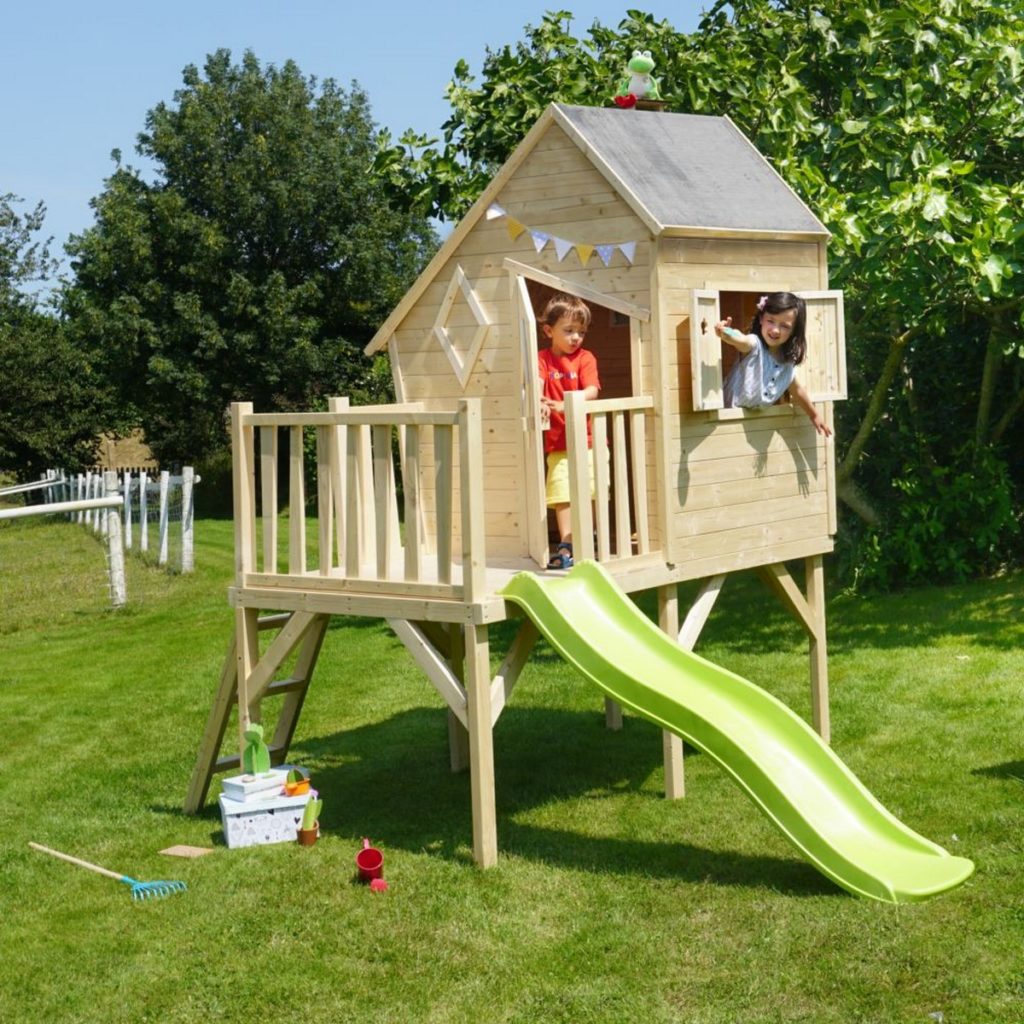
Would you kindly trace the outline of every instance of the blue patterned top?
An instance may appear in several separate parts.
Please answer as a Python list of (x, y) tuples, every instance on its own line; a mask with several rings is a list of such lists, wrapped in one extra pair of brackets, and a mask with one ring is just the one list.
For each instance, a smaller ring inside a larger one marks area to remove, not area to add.
[(748, 335), (756, 340), (755, 346), (734, 365), (724, 385), (724, 404), (726, 408), (738, 407), (755, 408), (772, 405), (781, 397), (791, 384), (795, 375), (795, 364), (777, 361), (768, 346), (756, 336)]

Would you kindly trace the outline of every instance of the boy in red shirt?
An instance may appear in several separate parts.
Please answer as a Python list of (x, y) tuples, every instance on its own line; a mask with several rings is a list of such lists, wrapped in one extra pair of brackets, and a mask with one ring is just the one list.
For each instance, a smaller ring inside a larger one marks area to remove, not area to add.
[[(554, 510), (560, 540), (548, 565), (548, 569), (569, 569), (573, 563), (570, 503), (564, 408), (564, 392), (581, 391), (587, 400), (596, 399), (600, 389), (596, 357), (582, 346), (591, 318), (590, 308), (581, 300), (568, 294), (555, 294), (549, 301), (539, 319), (541, 330), (551, 347), (538, 351), (538, 365), (541, 383), (541, 405), (550, 420), (545, 433), (545, 449), (547, 462), (546, 505)], [(587, 443), (591, 453), (591, 497), (595, 494), (591, 424), (587, 418)]]

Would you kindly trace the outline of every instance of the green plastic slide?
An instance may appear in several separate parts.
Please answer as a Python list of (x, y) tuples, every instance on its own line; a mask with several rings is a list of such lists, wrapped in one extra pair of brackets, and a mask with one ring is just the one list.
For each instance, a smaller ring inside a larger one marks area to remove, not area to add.
[(923, 900), (962, 884), (975, 870), (972, 861), (951, 854), (906, 827), (881, 805), (820, 737), (783, 703), (754, 684), (680, 647), (635, 606), (596, 562), (580, 562), (565, 576), (540, 577), (530, 573), (518, 573), (503, 590), (503, 597), (524, 609), (559, 654), (613, 699), (702, 750), (723, 767), (769, 819), (820, 872), (854, 894), (896, 903)]

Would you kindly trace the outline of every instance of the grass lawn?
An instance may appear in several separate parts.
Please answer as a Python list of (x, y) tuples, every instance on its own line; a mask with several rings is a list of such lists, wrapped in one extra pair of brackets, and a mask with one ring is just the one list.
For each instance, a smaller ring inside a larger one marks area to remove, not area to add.
[[(4, 963), (0, 978), (0, 1022), (507, 1022), (744, 1024), (810, 1022), (1009, 1024), (1024, 1022), (1024, 746), (1021, 711), (1024, 670), (1024, 576), (869, 599), (837, 597), (829, 602), (833, 746), (882, 802), (913, 829), (977, 863), (968, 884), (925, 904), (896, 907), (851, 897), (807, 866), (708, 758), (688, 755), (686, 800), (663, 800), (660, 733), (632, 716), (619, 734), (604, 729), (602, 698), (542, 645), (534, 654), (495, 733), (500, 861), (485, 873), (471, 862), (468, 775), (449, 772), (444, 706), (382, 621), (337, 618), (331, 625), (290, 758), (310, 768), (325, 800), (321, 842), (226, 850), (214, 801), (197, 818), (179, 812), (233, 622), (226, 598), (233, 562), (230, 521), (196, 523), (196, 574), (176, 577), (129, 558), (129, 607), (116, 614), (105, 607), (102, 545), (79, 526), (22, 521), (0, 525), (0, 717), (5, 739), (0, 777), (0, 886)], [(805, 637), (754, 578), (741, 577), (727, 586), (697, 650), (772, 691), (806, 718), (810, 705)], [(28, 850), (31, 839), (142, 879), (183, 879), (188, 893), (134, 904), (126, 886)], [(353, 859), (365, 835), (383, 850), (390, 891), (378, 895), (355, 883)], [(215, 847), (207, 857), (183, 861), (157, 852), (176, 843)], [(492, 654), (499, 660), (513, 631), (497, 629)]]

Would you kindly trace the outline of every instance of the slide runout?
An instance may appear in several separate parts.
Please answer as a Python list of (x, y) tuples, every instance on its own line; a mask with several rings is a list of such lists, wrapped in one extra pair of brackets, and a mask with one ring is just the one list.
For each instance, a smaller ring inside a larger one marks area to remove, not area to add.
[(616, 701), (706, 752), (729, 774), (761, 810), (819, 871), (852, 893), (889, 902), (923, 900), (961, 884), (973, 873), (973, 862), (955, 856), (906, 827), (882, 805), (808, 725), (777, 698), (739, 676), (683, 649), (645, 617), (596, 562), (581, 562), (567, 576), (541, 578), (531, 573), (519, 573), (505, 588), (502, 596), (524, 609), (559, 654)]

